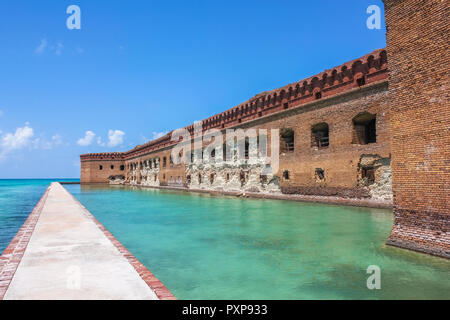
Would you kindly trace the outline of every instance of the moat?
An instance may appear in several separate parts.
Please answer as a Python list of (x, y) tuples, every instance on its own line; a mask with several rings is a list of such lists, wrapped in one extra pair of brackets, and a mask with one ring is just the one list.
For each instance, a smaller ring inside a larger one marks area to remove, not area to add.
[[(65, 185), (66, 189), (70, 192), (126, 247), (169, 288), (178, 299), (448, 299), (450, 290), (450, 264), (448, 260), (384, 245), (391, 229), (393, 217), (391, 210), (292, 202), (288, 201), (246, 199), (185, 192), (117, 186), (91, 186)], [(381, 270), (381, 290), (367, 290), (366, 281), (369, 276), (366, 272), (368, 265), (378, 265)]]

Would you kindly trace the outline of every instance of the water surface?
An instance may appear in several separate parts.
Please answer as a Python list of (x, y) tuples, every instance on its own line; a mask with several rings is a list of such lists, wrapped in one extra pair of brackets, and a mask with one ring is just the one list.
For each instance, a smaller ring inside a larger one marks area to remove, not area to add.
[[(391, 211), (387, 210), (271, 200), (245, 199), (172, 191), (126, 187), (102, 187), (67, 185), (67, 189), (85, 205), (103, 224), (180, 299), (432, 299), (450, 299), (450, 264), (448, 260), (391, 247), (384, 245), (394, 221)], [(365, 284), (369, 275), (365, 272), (370, 264), (381, 267), (381, 290), (369, 290)]]
[(24, 222), (31, 212), (45, 191), (52, 181), (80, 181), (76, 179), (64, 179), (60, 180), (38, 179), (0, 179), (0, 254), (5, 249)]

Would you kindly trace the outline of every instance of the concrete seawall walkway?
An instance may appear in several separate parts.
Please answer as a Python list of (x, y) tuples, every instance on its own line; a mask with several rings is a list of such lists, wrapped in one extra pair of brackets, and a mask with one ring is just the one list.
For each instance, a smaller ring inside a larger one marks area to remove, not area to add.
[(133, 256), (67, 191), (58, 183), (52, 183), (45, 194), (21, 229), (0, 258), (0, 299), (153, 299), (174, 299), (173, 295)]

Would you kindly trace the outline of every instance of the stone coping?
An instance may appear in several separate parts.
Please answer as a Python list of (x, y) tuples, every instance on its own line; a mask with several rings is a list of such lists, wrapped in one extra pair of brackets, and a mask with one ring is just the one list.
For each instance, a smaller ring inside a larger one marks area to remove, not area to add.
[(48, 195), (50, 188), (49, 186), (24, 223), (4, 251), (0, 257), (0, 300), (3, 300), (16, 271), (21, 261), (39, 218)]
[[(6, 249), (5, 249), (0, 257), (0, 300), (3, 300), (15, 276), (29, 244), (44, 207), (48, 198), (49, 193), (53, 186), (57, 185), (65, 191), (82, 210), (82, 214), (93, 222), (94, 224), (114, 247), (117, 249), (120, 254), (131, 266), (159, 300), (176, 300), (172, 293), (135, 257), (74, 197), (58, 183), (53, 183), (48, 188), (33, 210)], [(104, 270), (99, 270), (100, 274)]]

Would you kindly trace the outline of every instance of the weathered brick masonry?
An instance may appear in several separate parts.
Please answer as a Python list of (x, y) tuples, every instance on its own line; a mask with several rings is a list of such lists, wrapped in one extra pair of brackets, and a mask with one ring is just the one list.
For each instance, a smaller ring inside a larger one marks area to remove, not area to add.
[(389, 103), (391, 110), (391, 143), (395, 223), (388, 243), (394, 245), (448, 257), (450, 257), (450, 225), (449, 190), (450, 176), (449, 172), (450, 152), (449, 119), (450, 114), (449, 101), (449, 27), (450, 7), (448, 1), (434, 0), (385, 0), (387, 33), (387, 45), (389, 61)]
[[(228, 168), (217, 166), (192, 166), (176, 165), (171, 162), (171, 151), (175, 142), (170, 140), (172, 133), (123, 153), (106, 153), (81, 155), (82, 183), (122, 183), (151, 186), (182, 186), (194, 189), (205, 189), (231, 191), (279, 192), (356, 197), (374, 197), (387, 201), (391, 201), (389, 129), (387, 97), (387, 58), (385, 50), (382, 49), (315, 76), (273, 91), (265, 92), (236, 107), (204, 120), (202, 130), (218, 129), (225, 133), (225, 129), (234, 128), (268, 130), (270, 142), (270, 129), (291, 130), (293, 140), (289, 145), (280, 137), (281, 150), (279, 171), (274, 173), (273, 186), (265, 186), (261, 179), (261, 169), (247, 161)], [(361, 122), (373, 121), (373, 141), (365, 141), (358, 130), (366, 128)], [(365, 179), (363, 170), (374, 170), (372, 182)], [(185, 127), (193, 136), (194, 126)], [(317, 136), (316, 127), (319, 133), (324, 132), (324, 136)], [(321, 178), (318, 177), (317, 170), (321, 170)]]
[[(217, 129), (224, 133), (229, 128), (256, 129), (268, 129), (268, 142), (272, 139), (270, 129), (280, 129), (279, 171), (267, 176), (262, 174), (262, 164), (249, 160), (224, 165), (218, 161), (205, 165), (171, 163), (171, 150), (177, 142), (171, 140), (171, 133), (122, 153), (85, 154), (81, 156), (81, 183), (115, 183), (146, 186), (176, 186), (185, 188), (227, 192), (279, 193), (371, 199), (388, 203), (394, 198), (395, 223), (388, 244), (448, 257), (450, 244), (449, 235), (448, 183), (449, 179), (448, 92), (448, 54), (445, 47), (448, 42), (447, 9), (444, 1), (385, 0), (388, 35), (388, 47), (319, 74), (275, 90), (264, 92), (231, 109), (202, 121), (202, 130)], [(194, 124), (185, 128), (193, 136)], [(393, 172), (393, 194), (391, 175), (391, 152)], [(389, 85), (388, 80), (388, 56), (389, 60)]]

